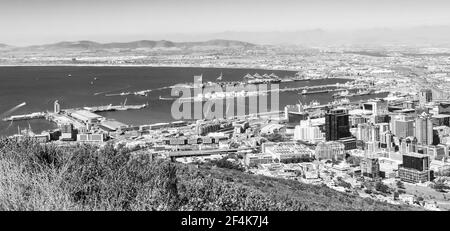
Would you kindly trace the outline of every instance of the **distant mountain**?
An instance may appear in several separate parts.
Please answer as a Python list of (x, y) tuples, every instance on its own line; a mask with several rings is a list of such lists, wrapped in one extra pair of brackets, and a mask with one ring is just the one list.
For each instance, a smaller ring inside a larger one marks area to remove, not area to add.
[(104, 43), (104, 44), (91, 41), (61, 42), (52, 44), (40, 45), (36, 45), (22, 48), (24, 49), (39, 50), (68, 50), (66, 49), (75, 50), (91, 50), (114, 49), (128, 49), (151, 48), (184, 48), (207, 47), (227, 48), (230, 47), (253, 47), (257, 45), (241, 41), (229, 40), (211, 40), (203, 42), (175, 42), (163, 40), (158, 41), (146, 40), (141, 40), (139, 41), (128, 42), (122, 43)]
[(381, 28), (328, 30), (322, 29), (301, 30), (291, 31), (261, 31), (257, 32), (245, 31), (230, 31), (215, 33), (189, 34), (183, 34), (177, 33), (160, 35), (167, 39), (179, 41), (202, 41), (209, 40), (213, 38), (221, 38), (227, 40), (235, 40), (264, 45), (292, 44), (309, 46), (334, 45), (340, 46), (345, 45), (378, 45), (395, 44), (419, 46), (424, 45), (450, 46), (450, 26), (418, 26), (407, 28)]
[(0, 49), (4, 49), (11, 48), (11, 46), (8, 46), (10, 45), (0, 43)]

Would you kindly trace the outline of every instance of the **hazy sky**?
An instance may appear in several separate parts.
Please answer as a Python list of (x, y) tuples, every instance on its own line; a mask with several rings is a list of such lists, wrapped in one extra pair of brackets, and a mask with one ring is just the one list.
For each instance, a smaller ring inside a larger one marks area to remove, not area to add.
[(326, 29), (330, 30), (341, 29), (392, 27), (407, 27), (427, 25), (450, 25), (450, 1), (442, 0), (297, 0), (136, 0), (0, 0), (0, 42), (15, 45), (23, 45), (49, 43), (64, 40), (93, 40), (103, 42), (162, 38), (163, 34), (180, 33), (208, 33), (228, 31), (286, 31), (312, 29)]

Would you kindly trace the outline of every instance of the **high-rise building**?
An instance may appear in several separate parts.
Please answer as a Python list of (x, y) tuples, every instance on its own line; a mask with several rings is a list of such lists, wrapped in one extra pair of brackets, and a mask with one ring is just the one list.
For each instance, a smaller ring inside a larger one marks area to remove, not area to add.
[(415, 153), (408, 153), (403, 155), (403, 162), (402, 166), (406, 168), (409, 168), (421, 171), (428, 170), (429, 170), (430, 159), (429, 156), (421, 154)]
[(325, 115), (325, 124), (326, 140), (329, 141), (340, 140), (338, 139), (349, 137), (352, 135), (350, 134), (349, 115), (345, 109), (334, 109)]
[(431, 177), (429, 167), (430, 169), (430, 159), (428, 155), (413, 153), (403, 154), (403, 164), (399, 165), (399, 176), (402, 181), (413, 183), (417, 183), (429, 181)]
[(432, 91), (429, 89), (421, 89), (419, 93), (419, 104), (421, 105), (425, 105), (427, 103), (432, 101)]
[(57, 99), (54, 103), (54, 113), (59, 114), (60, 112), (60, 105)]
[(405, 138), (410, 136), (414, 136), (414, 120), (408, 118), (408, 117), (402, 115), (392, 116), (391, 123), (392, 133), (396, 136), (400, 138)]
[(426, 114), (423, 114), (416, 118), (415, 125), (415, 135), (417, 139), (417, 143), (421, 145), (429, 145), (433, 144), (433, 124), (430, 116)]
[(400, 153), (404, 154), (414, 152), (416, 152), (417, 148), (417, 138), (413, 137), (406, 137), (408, 138), (403, 138), (399, 139), (400, 143), (400, 145), (399, 149)]
[(380, 141), (380, 126), (376, 124), (359, 124), (358, 126), (356, 138), (359, 140), (361, 140), (366, 142), (370, 141), (371, 142)]
[(394, 146), (393, 141), (394, 141), (392, 132), (388, 131), (386, 131), (382, 133), (380, 137), (380, 147), (383, 148), (384, 148), (389, 152), (394, 150)]
[(312, 126), (310, 120), (306, 121), (302, 121), (299, 125), (295, 126), (294, 135), (294, 140), (301, 140), (311, 142), (315, 142), (319, 141), (323, 139), (323, 135), (318, 126)]

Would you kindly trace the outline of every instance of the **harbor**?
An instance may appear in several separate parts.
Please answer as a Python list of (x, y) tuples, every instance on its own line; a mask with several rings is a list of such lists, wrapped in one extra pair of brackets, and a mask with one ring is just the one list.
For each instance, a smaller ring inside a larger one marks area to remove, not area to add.
[(100, 121), (113, 121), (95, 113), (99, 112), (114, 111), (140, 110), (148, 107), (148, 103), (139, 105), (126, 105), (126, 101), (120, 105), (115, 105), (95, 106), (79, 108), (63, 109), (65, 110), (60, 109), (59, 101), (54, 101), (54, 112), (35, 112), (27, 114), (21, 115), (15, 115), (7, 117), (1, 120), (14, 122), (12, 121), (26, 120), (41, 119), (45, 119), (54, 123), (60, 126), (64, 124), (73, 124), (77, 128), (84, 127), (93, 120)]

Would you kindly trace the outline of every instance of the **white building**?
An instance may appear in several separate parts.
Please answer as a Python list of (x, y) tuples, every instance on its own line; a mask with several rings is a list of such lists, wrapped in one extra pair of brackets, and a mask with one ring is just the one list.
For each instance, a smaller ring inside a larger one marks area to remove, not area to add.
[(317, 126), (312, 126), (312, 125), (309, 119), (308, 121), (302, 121), (301, 120), (300, 125), (295, 126), (294, 135), (294, 140), (301, 140), (310, 142), (315, 143), (324, 139), (323, 133), (321, 132), (319, 127)]

